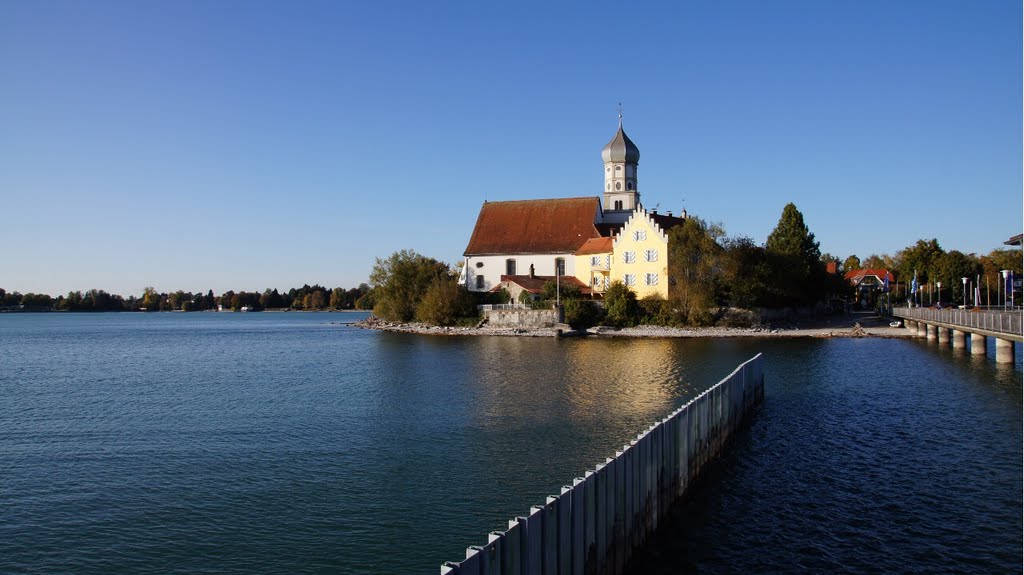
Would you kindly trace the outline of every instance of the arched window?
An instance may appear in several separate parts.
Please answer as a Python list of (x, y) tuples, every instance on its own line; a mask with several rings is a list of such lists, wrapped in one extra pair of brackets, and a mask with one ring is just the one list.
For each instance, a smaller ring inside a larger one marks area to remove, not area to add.
[(623, 204), (621, 200), (616, 200), (614, 203), (614, 210), (622, 210), (623, 208)]
[(506, 259), (506, 275), (516, 275), (516, 259)]
[(555, 263), (556, 275), (560, 276), (565, 275), (565, 259), (560, 257), (555, 259)]
[(633, 188), (633, 184), (630, 180), (628, 183), (627, 181), (627, 190), (632, 190)]

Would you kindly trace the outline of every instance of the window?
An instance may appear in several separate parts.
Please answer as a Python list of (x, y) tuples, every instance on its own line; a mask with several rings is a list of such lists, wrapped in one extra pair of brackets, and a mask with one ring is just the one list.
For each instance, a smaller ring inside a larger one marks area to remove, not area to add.
[(591, 265), (594, 266), (600, 266), (601, 264), (601, 259), (603, 259), (599, 256), (591, 256), (590, 261)]
[(483, 275), (477, 275), (476, 278), (476, 289), (484, 289), (485, 284)]
[(628, 264), (635, 263), (635, 251), (627, 251), (623, 253), (623, 259), (624, 263)]
[(516, 259), (506, 259), (506, 275), (516, 275)]
[(476, 262), (475, 267), (477, 268), (481, 268), (485, 265), (484, 264), (481, 260), (480, 262)]
[(610, 191), (611, 189), (611, 185), (609, 182), (606, 186), (606, 190)]
[(645, 241), (647, 238), (647, 234), (646, 230), (637, 230), (633, 232), (632, 236), (635, 241)]
[(625, 286), (630, 286), (630, 287), (635, 285), (635, 274), (624, 274), (623, 278), (623, 282)]
[(621, 200), (616, 200), (614, 203), (614, 210), (622, 210), (623, 208), (623, 204)]
[(658, 285), (658, 273), (646, 273), (645, 276), (645, 285), (654, 286)]
[(602, 281), (601, 276), (594, 276), (592, 279), (592, 284), (594, 287), (598, 287), (601, 285)]
[(615, 170), (617, 171), (621, 171), (622, 169), (622, 167), (620, 166), (615, 166)]
[(555, 258), (555, 265), (556, 275), (560, 276), (565, 274), (565, 262), (564, 258)]
[(654, 262), (658, 261), (658, 251), (655, 249), (649, 249), (644, 251), (644, 257), (646, 262)]
[(627, 190), (632, 190), (633, 188), (633, 183), (630, 181), (628, 181), (627, 184)]
[(622, 185), (621, 182), (615, 182), (615, 186), (616, 190), (621, 190)]

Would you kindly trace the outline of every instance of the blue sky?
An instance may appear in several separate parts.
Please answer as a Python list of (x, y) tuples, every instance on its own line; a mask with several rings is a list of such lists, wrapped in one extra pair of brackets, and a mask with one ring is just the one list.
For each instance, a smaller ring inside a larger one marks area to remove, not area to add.
[(482, 201), (600, 195), (602, 183), (601, 149), (614, 133), (618, 102), (623, 102), (625, 129), (641, 150), (638, 187), (645, 207), (688, 212), (724, 225), (728, 233), (764, 242), (787, 202), (795, 202), (824, 251), (840, 256), (894, 253), (922, 238), (937, 238), (944, 248), (985, 254), (1022, 229), (1022, 18), (1020, 1), (726, 1), (645, 3), (335, 2), (16, 2), (0, 1), (0, 288), (53, 295), (95, 288), (130, 296), (151, 285), (162, 291), (285, 289), (307, 283), (351, 287), (365, 281), (375, 259), (407, 247), (448, 262), (460, 260)]

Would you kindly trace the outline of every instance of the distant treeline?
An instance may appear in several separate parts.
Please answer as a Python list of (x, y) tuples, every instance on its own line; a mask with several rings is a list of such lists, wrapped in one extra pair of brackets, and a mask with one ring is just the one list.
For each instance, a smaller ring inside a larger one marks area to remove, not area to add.
[(364, 283), (355, 288), (347, 289), (338, 287), (331, 289), (318, 285), (304, 285), (300, 288), (293, 288), (284, 293), (269, 289), (262, 292), (228, 291), (216, 296), (211, 289), (204, 293), (179, 291), (168, 293), (161, 293), (150, 287), (145, 288), (142, 297), (129, 296), (125, 297), (100, 290), (76, 291), (55, 297), (45, 294), (10, 292), (0, 288), (0, 309), (34, 311), (58, 310), (63, 311), (202, 311), (223, 309), (238, 311), (244, 308), (253, 311), (269, 309), (319, 310), (371, 309), (372, 303), (367, 296), (371, 288)]

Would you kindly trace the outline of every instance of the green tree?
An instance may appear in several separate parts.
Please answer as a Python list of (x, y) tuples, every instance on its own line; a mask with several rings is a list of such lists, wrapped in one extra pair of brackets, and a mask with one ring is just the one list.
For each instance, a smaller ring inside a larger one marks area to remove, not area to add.
[(356, 309), (363, 310), (373, 310), (376, 304), (376, 293), (373, 289), (369, 289), (356, 300), (355, 305)]
[(784, 305), (807, 305), (815, 302), (824, 295), (825, 287), (824, 268), (820, 261), (820, 251), (819, 244), (805, 223), (802, 214), (793, 203), (789, 203), (784, 208), (778, 223), (767, 239), (765, 246), (773, 267), (778, 301)]
[(552, 303), (556, 302), (556, 290), (558, 294), (557, 300), (563, 300), (578, 299), (582, 297), (581, 291), (577, 285), (562, 280), (561, 282), (549, 281), (545, 282), (541, 289), (540, 300)]
[(767, 254), (764, 248), (757, 245), (749, 237), (738, 237), (725, 240), (725, 257), (723, 263), (723, 280), (720, 287), (724, 300), (728, 305), (741, 308), (766, 307), (772, 305), (770, 298), (772, 291), (773, 272), (769, 264)]
[(966, 301), (973, 302), (971, 293), (979, 275), (983, 273), (983, 267), (980, 261), (972, 254), (965, 254), (956, 250), (951, 250), (940, 255), (931, 263), (932, 269), (928, 282), (940, 281), (951, 289), (951, 293), (944, 290), (942, 291), (951, 294), (951, 304), (964, 303), (964, 283), (961, 278), (968, 278), (968, 291)]
[(638, 321), (638, 307), (636, 294), (620, 281), (614, 280), (605, 292), (605, 321), (612, 326), (621, 327), (627, 327), (636, 325)]
[[(937, 269), (938, 262), (945, 252), (935, 238), (928, 240), (918, 240), (915, 244), (897, 252), (896, 257), (896, 268), (900, 277), (910, 280), (917, 274), (919, 285), (928, 282), (933, 281), (931, 277)], [(937, 281), (942, 281), (941, 276)]]
[(160, 294), (153, 287), (149, 286), (144, 288), (143, 295), (141, 302), (141, 306), (145, 308), (149, 311), (155, 311), (159, 309), (160, 299)]
[(861, 262), (859, 258), (855, 255), (851, 255), (843, 261), (842, 267), (842, 271), (845, 273), (854, 270), (861, 269)]
[(433, 325), (446, 326), (454, 325), (468, 318), (475, 318), (477, 314), (473, 297), (466, 288), (458, 283), (457, 278), (446, 276), (436, 276), (417, 305), (415, 317), (419, 321)]
[(724, 251), (716, 240), (724, 234), (719, 226), (709, 225), (700, 218), (690, 216), (680, 225), (670, 229), (668, 250), (669, 276), (676, 281), (670, 292), (670, 297), (674, 306), (680, 313), (686, 322), (694, 324), (706, 324), (718, 302), (719, 288), (722, 281)]
[(419, 254), (411, 250), (402, 250), (383, 260), (378, 257), (369, 278), (375, 293), (374, 314), (389, 321), (408, 321), (414, 318), (416, 309), (427, 290), (436, 279), (450, 277), (449, 267), (442, 262)]

